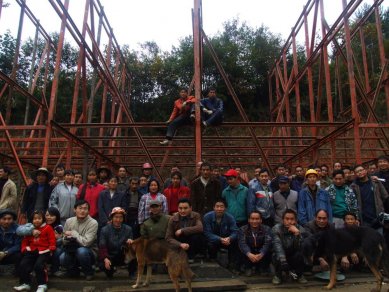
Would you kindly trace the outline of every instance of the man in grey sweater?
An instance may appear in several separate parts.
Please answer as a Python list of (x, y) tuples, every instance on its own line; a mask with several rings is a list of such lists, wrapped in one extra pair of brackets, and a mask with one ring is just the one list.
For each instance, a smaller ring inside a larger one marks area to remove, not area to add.
[(64, 266), (70, 276), (78, 276), (80, 271), (79, 266), (81, 267), (81, 270), (86, 277), (87, 281), (93, 280), (94, 272), (93, 266), (95, 263), (97, 252), (97, 245), (96, 241), (97, 237), (98, 224), (96, 220), (89, 216), (89, 210), (90, 206), (89, 203), (83, 200), (77, 200), (74, 206), (75, 217), (67, 218), (64, 228), (64, 236), (63, 240), (64, 248), (64, 252), (61, 256), (60, 260), (62, 266)]

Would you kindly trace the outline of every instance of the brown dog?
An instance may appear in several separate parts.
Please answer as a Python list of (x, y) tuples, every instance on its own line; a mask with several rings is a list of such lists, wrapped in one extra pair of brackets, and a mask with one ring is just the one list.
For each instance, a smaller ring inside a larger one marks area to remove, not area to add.
[(147, 274), (145, 282), (141, 285), (148, 286), (150, 282), (152, 271), (152, 264), (161, 263), (165, 263), (167, 267), (169, 275), (175, 287), (175, 291), (180, 291), (179, 281), (178, 279), (182, 274), (187, 284), (188, 291), (192, 292), (191, 281), (194, 274), (189, 266), (186, 252), (181, 249), (173, 249), (165, 240), (157, 239), (145, 239), (141, 237), (133, 241), (134, 242), (126, 249), (126, 262), (129, 262), (135, 258), (137, 259), (138, 265), (137, 278), (136, 282), (131, 288), (136, 288), (140, 286), (142, 276), (145, 264), (147, 265)]

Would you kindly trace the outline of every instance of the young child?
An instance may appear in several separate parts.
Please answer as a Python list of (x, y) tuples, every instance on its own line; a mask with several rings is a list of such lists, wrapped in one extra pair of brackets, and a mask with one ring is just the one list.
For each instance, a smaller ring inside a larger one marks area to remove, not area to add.
[[(342, 257), (341, 262), (341, 266), (344, 270), (348, 270), (353, 266), (351, 265), (356, 266), (358, 265), (360, 261), (357, 253), (352, 253), (347, 256)], [(347, 228), (354, 228), (360, 225), (356, 214), (352, 212), (347, 212), (344, 216), (344, 227)]]
[(20, 265), (20, 285), (14, 287), (14, 290), (19, 291), (29, 291), (31, 288), (31, 279), (30, 274), (34, 270), (38, 286), (37, 292), (43, 292), (47, 291), (47, 282), (48, 278), (46, 269), (46, 265), (49, 260), (51, 255), (56, 248), (56, 239), (53, 227), (45, 223), (45, 214), (41, 211), (34, 211), (32, 222), (36, 231), (40, 232), (39, 234), (26, 236), (23, 238), (21, 250), (23, 255)]
[(359, 222), (356, 214), (352, 212), (346, 212), (346, 214), (344, 216), (344, 227), (359, 226)]

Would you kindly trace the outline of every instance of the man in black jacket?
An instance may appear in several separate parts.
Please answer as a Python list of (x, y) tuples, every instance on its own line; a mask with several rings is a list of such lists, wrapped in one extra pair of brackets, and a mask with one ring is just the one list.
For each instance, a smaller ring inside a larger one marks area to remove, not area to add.
[(49, 184), (52, 178), (52, 174), (45, 168), (41, 167), (32, 174), (33, 183), (27, 187), (24, 193), (21, 211), (26, 217), (29, 222), (31, 222), (33, 212), (39, 210), (45, 213), (48, 207), (49, 200), (53, 189)]
[(221, 198), (221, 186), (218, 180), (211, 176), (212, 168), (210, 164), (205, 162), (200, 165), (200, 176), (193, 180), (190, 187), (191, 191), (191, 195), (192, 207), (193, 211), (200, 213), (202, 216), (206, 213), (212, 211), (217, 198)]

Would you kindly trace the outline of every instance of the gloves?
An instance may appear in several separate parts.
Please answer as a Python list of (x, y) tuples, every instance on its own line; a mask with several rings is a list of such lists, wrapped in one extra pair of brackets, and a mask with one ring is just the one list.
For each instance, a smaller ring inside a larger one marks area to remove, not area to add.
[(182, 103), (182, 107), (184, 107), (188, 104), (187, 103), (186, 101)]
[(290, 270), (289, 265), (286, 260), (282, 260), (281, 263), (281, 271), (288, 271)]
[(0, 263), (6, 255), (6, 252), (1, 251), (0, 254)]
[(211, 110), (209, 110), (205, 108), (203, 108), (203, 112), (208, 113), (206, 114), (210, 115), (214, 112)]
[(167, 124), (168, 124), (172, 121), (168, 120), (164, 122), (166, 123)]

